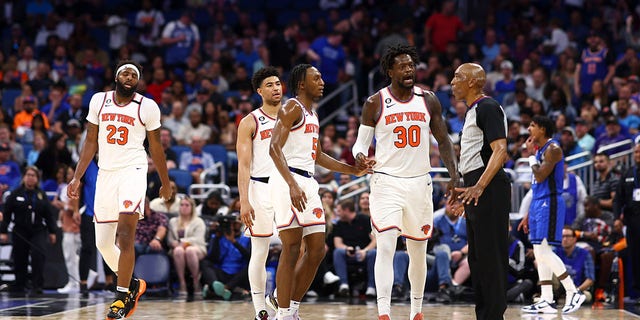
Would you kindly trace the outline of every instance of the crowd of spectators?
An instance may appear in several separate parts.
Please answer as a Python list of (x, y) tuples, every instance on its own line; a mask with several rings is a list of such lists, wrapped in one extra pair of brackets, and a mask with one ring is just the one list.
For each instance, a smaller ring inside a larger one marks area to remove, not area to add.
[[(113, 89), (113, 67), (120, 59), (132, 59), (144, 66), (138, 92), (158, 102), (162, 113), (162, 142), (171, 169), (187, 171), (195, 184), (207, 178), (206, 174), (219, 175), (214, 165), (221, 157), (208, 152), (207, 145), (220, 145), (226, 151), (221, 169), (233, 176), (238, 121), (261, 103), (251, 88), (251, 74), (265, 65), (277, 66), (284, 80), (295, 63), (308, 62), (317, 66), (323, 74), (326, 95), (354, 79), (360, 103), (385, 81), (376, 72), (379, 58), (386, 47), (400, 42), (418, 47), (421, 61), (416, 67), (417, 84), (434, 91), (442, 103), (452, 139), (456, 142), (467, 106), (451, 97), (449, 83), (455, 69), (463, 62), (478, 62), (487, 72), (486, 93), (501, 101), (508, 118), (509, 168), (517, 169), (521, 158), (529, 156), (522, 147), (532, 116), (544, 114), (554, 119), (565, 157), (575, 156), (568, 164), (573, 167), (593, 158), (597, 180), (587, 188), (602, 210), (611, 210), (619, 175), (609, 157), (630, 147), (600, 148), (637, 137), (640, 128), (640, 1), (584, 1), (566, 0), (490, 1), (477, 8), (468, 2), (422, 0), (385, 2), (373, 0), (335, 1), (191, 1), (145, 0), (141, 2), (90, 0), (34, 0), (26, 1), (2, 1), (0, 8), (0, 93), (0, 192), (13, 191), (20, 183), (24, 166), (35, 165), (42, 171), (41, 188), (54, 193), (66, 181), (59, 171), (75, 165), (89, 101), (94, 92)], [(231, 277), (249, 260), (234, 239), (245, 237), (240, 233), (217, 233), (207, 225), (218, 216), (234, 212), (238, 205), (214, 192), (199, 204), (177, 197), (188, 190), (176, 180), (173, 199), (157, 200), (159, 184), (150, 160), (149, 189), (151, 220), (139, 247), (141, 255), (150, 251), (171, 252), (180, 291), (191, 285), (184, 273), (208, 274), (206, 283), (221, 298), (230, 298), (229, 292), (243, 292), (244, 280)], [(365, 264), (376, 251), (364, 236), (358, 244), (360, 252), (343, 237), (352, 221), (365, 221), (368, 214), (368, 193), (360, 193), (356, 203), (336, 203), (335, 189), (351, 180), (319, 169), (315, 178), (325, 186), (322, 199), (328, 219), (343, 236), (327, 238), (328, 258), (316, 291), (336, 283), (336, 291), (351, 293), (343, 262)], [(322, 128), (322, 148), (344, 161), (353, 162), (350, 150), (357, 133), (359, 114), (348, 112)], [(439, 300), (448, 301), (457, 291), (444, 290), (464, 283), (454, 272), (464, 264), (464, 245), (446, 233), (434, 251), (440, 269), (452, 260), (454, 269), (438, 270)], [(220, 269), (220, 253), (229, 251), (236, 259), (229, 269), (203, 271), (194, 260), (208, 261)], [(514, 284), (524, 283), (521, 270), (526, 270), (514, 245)], [(593, 243), (593, 257), (609, 261), (612, 255)], [(441, 188), (434, 188), (435, 209), (443, 207)], [(335, 110), (337, 104), (327, 103), (318, 110), (323, 117)], [(461, 224), (445, 214), (437, 221), (444, 226)], [(330, 270), (334, 259), (340, 259), (339, 282)], [(576, 235), (589, 235), (588, 225), (574, 224)], [(588, 209), (574, 215), (581, 219), (596, 219)], [(431, 156), (433, 166), (441, 166), (436, 145)], [(593, 280), (601, 290), (606, 272)], [(370, 281), (362, 289), (370, 294), (375, 291)], [(577, 206), (595, 201), (576, 198)], [(614, 221), (602, 222), (614, 231)], [(186, 237), (198, 237), (197, 241), (185, 241)], [(214, 238), (207, 248), (208, 234)], [(401, 276), (395, 285), (403, 287)]]

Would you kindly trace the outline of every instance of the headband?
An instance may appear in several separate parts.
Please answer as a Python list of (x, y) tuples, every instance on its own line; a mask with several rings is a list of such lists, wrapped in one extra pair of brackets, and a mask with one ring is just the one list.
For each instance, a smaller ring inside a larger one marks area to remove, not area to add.
[(125, 64), (123, 65), (117, 69), (116, 74), (116, 76), (125, 69), (127, 68), (131, 68), (136, 75), (139, 80), (140, 76), (138, 68), (135, 65), (131, 64)]

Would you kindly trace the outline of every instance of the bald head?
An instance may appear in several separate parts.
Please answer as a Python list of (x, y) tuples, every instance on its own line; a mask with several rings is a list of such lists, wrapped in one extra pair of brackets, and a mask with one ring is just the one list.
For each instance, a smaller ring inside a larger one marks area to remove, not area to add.
[(454, 77), (451, 82), (453, 94), (458, 101), (462, 100), (470, 103), (481, 94), (486, 82), (486, 75), (484, 70), (480, 65), (473, 63), (466, 63), (459, 66), (455, 72)]
[(481, 89), (483, 88), (486, 82), (486, 74), (483, 68), (479, 64), (473, 63), (464, 63), (457, 69), (466, 76), (469, 80), (473, 79), (476, 81), (472, 87), (476, 88)]

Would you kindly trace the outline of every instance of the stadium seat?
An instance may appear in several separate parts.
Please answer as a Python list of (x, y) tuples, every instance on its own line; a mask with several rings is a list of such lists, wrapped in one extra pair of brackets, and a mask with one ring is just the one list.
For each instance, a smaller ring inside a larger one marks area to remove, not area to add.
[(149, 254), (144, 254), (137, 257), (134, 271), (135, 276), (139, 278), (144, 279), (147, 284), (146, 292), (153, 293), (163, 292), (168, 293), (170, 292), (170, 262), (168, 256), (163, 253), (153, 253)]
[(15, 100), (21, 93), (21, 89), (4, 89), (1, 94), (2, 98), (2, 107), (6, 110), (11, 114), (13, 113), (14, 104)]
[(222, 145), (218, 144), (208, 144), (203, 147), (203, 151), (212, 155), (213, 157), (215, 162), (219, 162), (217, 161), (223, 162), (225, 166), (228, 166), (228, 161), (227, 152), (226, 148)]
[(191, 151), (190, 147), (182, 145), (175, 145), (170, 147), (172, 151), (173, 150), (175, 152), (178, 159), (179, 160), (183, 152), (191, 152)]
[(185, 191), (189, 189), (189, 187), (192, 183), (193, 179), (190, 172), (186, 170), (176, 169), (171, 169), (168, 173), (170, 177), (174, 180), (180, 192), (181, 191)]

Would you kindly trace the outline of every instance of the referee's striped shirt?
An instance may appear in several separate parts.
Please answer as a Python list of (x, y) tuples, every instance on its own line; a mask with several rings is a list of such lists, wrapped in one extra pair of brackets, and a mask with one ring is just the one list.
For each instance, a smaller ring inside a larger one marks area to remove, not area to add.
[(507, 133), (507, 118), (500, 104), (492, 98), (484, 96), (470, 104), (466, 113), (464, 125), (461, 134), (461, 154), (459, 164), (459, 172), (464, 175), (478, 169), (486, 167), (491, 156), (492, 152), (490, 143), (499, 139), (506, 139)]

